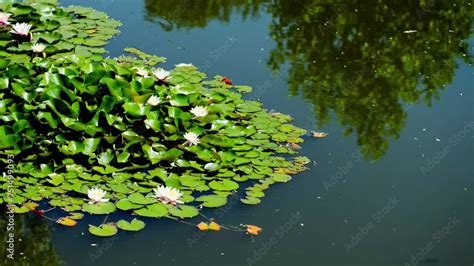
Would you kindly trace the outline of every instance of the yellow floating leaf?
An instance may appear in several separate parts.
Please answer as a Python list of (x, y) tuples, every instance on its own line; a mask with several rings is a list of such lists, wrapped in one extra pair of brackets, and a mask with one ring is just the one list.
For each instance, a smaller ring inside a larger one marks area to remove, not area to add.
[(275, 173), (288, 174), (295, 174), (298, 172), (296, 171), (285, 168), (277, 168), (275, 171)]
[(220, 231), (221, 227), (220, 225), (214, 222), (211, 222), (208, 227), (210, 230), (219, 231)]
[(63, 217), (59, 218), (56, 222), (56, 223), (61, 224), (65, 226), (72, 227), (76, 225), (78, 223), (74, 220), (66, 217)]
[(39, 205), (37, 203), (33, 202), (28, 202), (23, 205), (28, 208), (31, 211), (35, 210)]
[(263, 229), (259, 227), (254, 225), (246, 225), (247, 229), (247, 233), (250, 234), (255, 235), (259, 235), (262, 230)]
[(202, 222), (200, 223), (196, 226), (200, 229), (198, 230), (205, 231), (209, 229), (209, 225), (206, 223)]
[(88, 32), (86, 33), (93, 34), (91, 33), (96, 33), (97, 31), (97, 29), (91, 29), (86, 31)]

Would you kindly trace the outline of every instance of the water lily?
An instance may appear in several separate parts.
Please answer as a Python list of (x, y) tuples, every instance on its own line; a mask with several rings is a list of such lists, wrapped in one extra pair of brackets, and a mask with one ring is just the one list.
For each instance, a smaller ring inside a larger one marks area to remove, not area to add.
[(46, 47), (46, 45), (38, 43), (36, 43), (32, 45), (31, 50), (36, 53), (42, 53)]
[(8, 19), (9, 19), (11, 15), (10, 13), (0, 12), (0, 25), (9, 25)]
[(192, 132), (188, 132), (183, 135), (183, 136), (186, 140), (187, 141), (183, 144), (193, 145), (196, 145), (200, 143), (199, 135), (196, 133)]
[(89, 201), (89, 204), (91, 204), (103, 202), (107, 202), (110, 200), (104, 198), (107, 192), (99, 188), (92, 188), (88, 190), (88, 196), (91, 201)]
[(170, 72), (165, 70), (161, 68), (158, 68), (153, 71), (153, 75), (158, 79), (162, 81), (164, 81), (168, 79), (170, 74)]
[(175, 67), (194, 67), (194, 65), (190, 63), (182, 63), (175, 65)]
[(146, 104), (154, 106), (158, 105), (161, 101), (161, 99), (157, 96), (154, 95), (152, 96), (147, 100)]
[(178, 199), (182, 197), (183, 193), (178, 190), (178, 189), (170, 187), (167, 187), (160, 185), (156, 188), (152, 190), (155, 192), (155, 196), (163, 203), (167, 204), (169, 203), (174, 205), (176, 204), (180, 204), (184, 203)]
[(28, 35), (30, 30), (32, 26), (32, 25), (25, 23), (17, 23), (12, 26), (12, 28), (11, 33), (23, 36), (27, 36)]
[(190, 111), (191, 113), (195, 115), (195, 117), (203, 117), (207, 115), (208, 114), (208, 110), (207, 107), (201, 106), (195, 106), (197, 107), (193, 107)]
[(137, 75), (141, 76), (146, 78), (147, 76), (148, 78), (149, 74), (148, 70), (147, 70), (143, 68), (138, 68), (137, 71)]

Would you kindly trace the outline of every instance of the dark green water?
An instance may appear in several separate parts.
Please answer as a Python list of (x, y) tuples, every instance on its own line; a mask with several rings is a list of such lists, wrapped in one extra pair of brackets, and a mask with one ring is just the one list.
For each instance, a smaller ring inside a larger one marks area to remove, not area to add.
[(230, 232), (200, 234), (196, 229), (173, 221), (163, 220), (147, 223), (146, 229), (138, 233), (119, 233), (116, 237), (103, 240), (86, 234), (88, 223), (99, 223), (94, 220), (86, 220), (73, 229), (50, 225), (43, 222), (25, 221), (32, 230), (25, 234), (16, 252), (24, 252), (30, 265), (54, 265), (59, 260), (68, 265), (438, 265), (474, 265), (474, 104), (472, 56), (472, 29), (473, 7), (470, 1), (406, 1), (395, 4), (380, 4), (385, 1), (327, 1), (165, 0), (132, 1), (128, 0), (68, 0), (61, 3), (92, 6), (123, 22), (121, 35), (112, 40), (108, 48), (111, 56), (119, 56), (124, 47), (133, 47), (168, 58), (168, 68), (178, 63), (192, 63), (211, 75), (220, 74), (230, 77), (235, 83), (252, 85), (255, 91), (246, 97), (261, 100), (267, 108), (292, 115), (298, 126), (329, 133), (326, 139), (307, 139), (301, 152), (316, 162), (310, 170), (297, 176), (288, 184), (271, 188), (261, 204), (253, 208), (236, 202), (225, 209), (205, 211), (206, 215), (217, 218), (222, 224), (256, 223), (264, 228), (264, 234), (254, 238)]

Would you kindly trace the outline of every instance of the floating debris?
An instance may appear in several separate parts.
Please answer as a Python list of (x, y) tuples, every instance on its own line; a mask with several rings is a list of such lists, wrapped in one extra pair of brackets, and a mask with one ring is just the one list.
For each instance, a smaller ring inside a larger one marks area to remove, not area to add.
[(325, 138), (329, 135), (327, 133), (321, 132), (311, 131), (311, 133), (312, 137), (317, 138)]

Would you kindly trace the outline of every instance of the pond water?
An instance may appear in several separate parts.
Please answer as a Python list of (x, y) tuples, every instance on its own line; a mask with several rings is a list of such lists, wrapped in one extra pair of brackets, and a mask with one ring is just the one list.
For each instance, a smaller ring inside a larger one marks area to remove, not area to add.
[(474, 265), (474, 167), (472, 163), (474, 148), (474, 94), (472, 89), (474, 69), (470, 63), (472, 50), (472, 7), (470, 1), (412, 1), (403, 5), (381, 4), (368, 5), (365, 1), (344, 1), (322, 4), (312, 0), (287, 1), (205, 0), (152, 0), (138, 1), (116, 0), (64, 0), (62, 4), (91, 6), (123, 22), (122, 33), (107, 46), (111, 56), (120, 56), (124, 47), (133, 47), (168, 58), (165, 68), (178, 63), (192, 63), (211, 76), (221, 74), (230, 78), (237, 84), (252, 85), (255, 91), (245, 97), (261, 100), (267, 108), (294, 116), (295, 124), (304, 128), (330, 133), (326, 139), (307, 139), (300, 152), (314, 160), (310, 170), (296, 176), (287, 185), (271, 187), (261, 205), (251, 207), (236, 202), (222, 209), (204, 211), (207, 216), (219, 218), (222, 224), (256, 223), (264, 228), (264, 234), (254, 238), (226, 231), (204, 234), (189, 226), (164, 219), (147, 224), (147, 228), (137, 233), (120, 233), (113, 238), (99, 239), (86, 233), (88, 224), (97, 221), (88, 219), (73, 230), (36, 221), (26, 221), (33, 230), (22, 240), (29, 265), (53, 265), (60, 262), (69, 265), (408, 265)]

